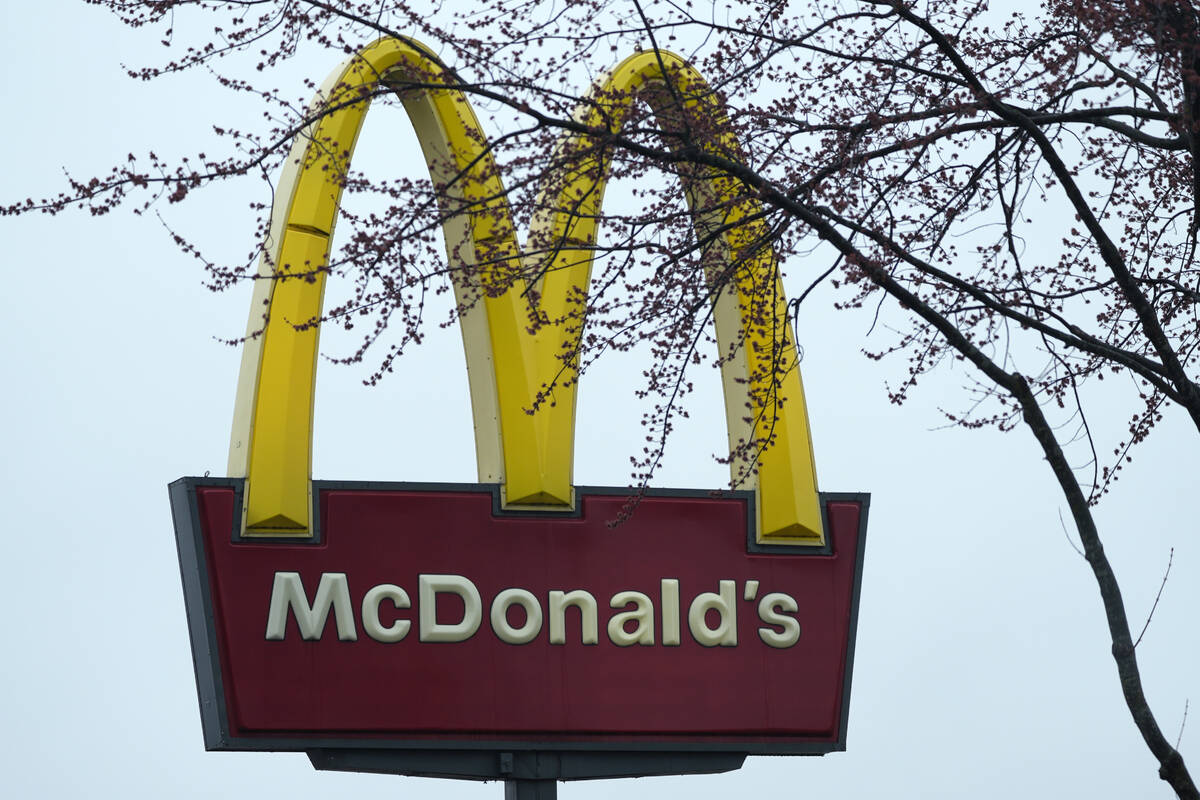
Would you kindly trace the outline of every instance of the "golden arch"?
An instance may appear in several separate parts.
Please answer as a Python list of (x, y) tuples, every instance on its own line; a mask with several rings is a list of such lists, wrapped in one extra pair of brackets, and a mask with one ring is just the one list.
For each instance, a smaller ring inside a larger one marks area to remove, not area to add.
[[(429, 88), (401, 94), (435, 184), (449, 186), (444, 202), (472, 212), (447, 214), (446, 243), (453, 267), (474, 253), (482, 284), (503, 280), (522, 255), (497, 171), (468, 100), (435, 57), (410, 39), (383, 38), (364, 48), (331, 74), (315, 97), (313, 109), (330, 108), (295, 142), (277, 189), (268, 242), (259, 268), (242, 359), (229, 456), (229, 476), (246, 478), (242, 526), (245, 536), (310, 536), (312, 423), (319, 325), (296, 326), (321, 317), (326, 273), (312, 271), (326, 264), (345, 173), (373, 91), (391, 77), (402, 80), (418, 75)], [(576, 381), (555, 388), (555, 400), (530, 414), (540, 392), (563, 370), (562, 352), (576, 352), (581, 331), (551, 324), (527, 331), (531, 311), (560, 320), (571, 298), (586, 295), (607, 165), (594, 163), (568, 172), (546, 191), (557, 195), (533, 221), (529, 240), (556, 243), (534, 296), (521, 278), (507, 291), (474, 304), (461, 317), (474, 419), (479, 481), (500, 483), (506, 504), (571, 508), (572, 484)], [(714, 230), (724, 258), (749, 265), (737, 271), (736, 291), (721, 291), (714, 310), (721, 353), (736, 353), (722, 365), (730, 449), (748, 441), (771, 441), (739, 488), (756, 489), (759, 542), (823, 544), (824, 537), (804, 395), (772, 251), (750, 245), (764, 239), (758, 202), (741, 196), (730, 178), (714, 175), (687, 187), (698, 228)], [(618, 130), (636, 99), (644, 99), (658, 115), (668, 114), (667, 83), (705, 116), (723, 125), (724, 111), (700, 75), (677, 55), (661, 51), (636, 54), (617, 65), (594, 91), (579, 120), (594, 128)], [(590, 135), (566, 134), (559, 145), (592, 152)], [(712, 146), (736, 154), (738, 144), (728, 129)], [(726, 201), (719, 220), (704, 217), (714, 201)], [(465, 288), (454, 283), (462, 307)]]

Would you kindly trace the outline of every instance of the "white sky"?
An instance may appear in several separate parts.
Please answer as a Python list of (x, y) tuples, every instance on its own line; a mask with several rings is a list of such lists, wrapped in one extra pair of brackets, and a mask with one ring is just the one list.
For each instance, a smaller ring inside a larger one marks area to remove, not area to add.
[[(204, 753), (166, 486), (183, 475), (223, 475), (238, 357), (213, 339), (239, 334), (244, 324), (249, 294), (214, 296), (201, 287), (201, 267), (178, 252), (156, 220), (123, 212), (99, 219), (80, 214), (0, 220), (4, 257), (0, 488), (7, 616), (0, 668), (0, 771), (6, 797), (171, 796), (319, 797), (329, 793), (498, 798), (501, 785), (314, 772), (303, 755)], [(1170, 797), (1123, 705), (1096, 585), (1059, 524), (1064, 505), (1028, 433), (940, 431), (937, 405), (952, 405), (964, 376), (952, 373), (926, 387), (903, 409), (890, 405), (882, 385), (901, 365), (862, 358), (867, 318), (832, 313), (827, 295), (808, 304), (800, 335), (822, 489), (872, 492), (847, 752), (819, 758), (754, 758), (741, 771), (721, 776), (561, 785), (563, 798), (751, 795), (762, 798), (973, 797)], [(165, 154), (200, 146), (212, 119), (230, 119), (233, 107), (186, 79), (145, 85), (125, 79), (121, 67), (159, 56), (145, 41), (88, 6), (56, 0), (3, 5), (3, 202), (59, 189), (63, 166), (82, 176), (149, 147)], [(1172, 546), (1175, 566), (1139, 653), (1148, 696), (1169, 739), (1176, 739), (1187, 699), (1193, 704), (1180, 750), (1200, 776), (1200, 541), (1193, 511), (1198, 467), (1196, 434), (1182, 414), (1171, 414), (1097, 512), (1136, 632), (1150, 609)], [(319, 379), (315, 474), (328, 479), (474, 480), (469, 410), (458, 335), (451, 331), (405, 361), (399, 374), (378, 390), (361, 388), (358, 374), (326, 366)], [(580, 404), (577, 481), (624, 485), (627, 457), (640, 438), (631, 391), (637, 365), (626, 360), (585, 378)], [(677, 436), (658, 486), (720, 486), (724, 471), (710, 459), (725, 441), (718, 383), (714, 372), (690, 427)], [(252, 247), (252, 198), (216, 193), (161, 210), (171, 224), (232, 256)], [(367, 125), (356, 166), (394, 159), (406, 122), (378, 115)], [(600, 418), (626, 420), (627, 442), (597, 435)], [(319, 80), (334, 63), (297, 66)], [(796, 293), (807, 268), (790, 264)]]

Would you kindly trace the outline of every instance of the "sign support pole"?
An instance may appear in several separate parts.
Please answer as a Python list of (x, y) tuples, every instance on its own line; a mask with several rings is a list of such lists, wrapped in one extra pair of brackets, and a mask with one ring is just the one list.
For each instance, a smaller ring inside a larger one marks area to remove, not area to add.
[(522, 779), (507, 779), (505, 785), (504, 800), (557, 800), (557, 784), (556, 780)]

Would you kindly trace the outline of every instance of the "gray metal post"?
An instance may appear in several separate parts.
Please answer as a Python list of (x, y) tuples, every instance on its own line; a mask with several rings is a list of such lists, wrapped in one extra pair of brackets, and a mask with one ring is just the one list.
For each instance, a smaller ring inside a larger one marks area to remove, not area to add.
[(557, 786), (555, 780), (522, 779), (507, 779), (505, 783), (505, 800), (556, 800)]

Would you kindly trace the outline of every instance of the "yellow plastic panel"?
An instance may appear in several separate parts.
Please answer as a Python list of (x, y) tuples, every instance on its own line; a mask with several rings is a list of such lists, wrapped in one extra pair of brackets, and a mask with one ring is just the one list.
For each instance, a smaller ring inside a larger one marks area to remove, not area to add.
[(377, 84), (379, 72), (397, 62), (404, 52), (398, 41), (380, 41), (349, 60), (328, 78), (313, 103), (314, 112), (327, 104), (337, 108), (309, 128), (294, 147), (277, 188), (277, 209), (273, 212), (271, 245), (264, 254), (259, 278), (266, 290), (256, 289), (242, 369), (230, 455), (231, 476), (241, 467), (246, 476), (243, 531), (246, 536), (311, 536), (310, 501), (311, 451), (315, 369), (329, 239), (336, 219), (343, 181), (368, 106), (366, 93)]
[[(483, 304), (488, 324), (488, 343), (468, 342), (468, 369), (485, 358), (474, 350), (489, 349), (494, 375), (505, 500), (508, 505), (531, 505), (570, 508), (573, 501), (572, 484), (574, 414), (573, 387), (560, 385), (552, 399), (541, 395), (556, 374), (554, 355), (562, 350), (562, 338), (546, 328), (531, 334), (541, 310), (532, 306), (521, 271), (520, 254), (508, 204), (493, 159), (482, 148), (483, 137), (477, 120), (461, 91), (439, 91), (433, 95), (433, 107), (456, 170), (453, 190), (469, 213), (468, 233), (474, 245), (477, 288), (487, 293)], [(477, 430), (481, 425), (479, 404), (473, 402)], [(570, 395), (570, 402), (561, 402), (561, 395)]]
[[(700, 237), (719, 232), (724, 265), (736, 268), (735, 296), (718, 303), (717, 337), (721, 354), (728, 356), (722, 367), (731, 450), (746, 440), (754, 443), (748, 459), (731, 463), (731, 476), (738, 488), (755, 490), (758, 501), (758, 542), (767, 543), (823, 544), (824, 536), (807, 410), (794, 346), (786, 325), (786, 303), (760, 215), (762, 206), (729, 177), (714, 171), (709, 177), (691, 182), (686, 188)], [(677, 55), (660, 51), (638, 54), (620, 62), (594, 90), (578, 119), (618, 134), (635, 100), (645, 101), (662, 120), (676, 120), (682, 113), (676, 99), (720, 126), (726, 126), (724, 109), (701, 76)], [(593, 245), (609, 164), (584, 161), (558, 182), (557, 211), (535, 217), (529, 241), (544, 248), (570, 241)], [(589, 285), (591, 252), (564, 248), (555, 254), (542, 283), (542, 307), (551, 318), (563, 316), (575, 288)], [(598, 152), (598, 142), (585, 134), (565, 134), (557, 154)], [(735, 159), (740, 157), (736, 139), (728, 132), (709, 146), (714, 153)], [(578, 331), (574, 338), (563, 335), (568, 348), (578, 347)], [(547, 207), (549, 191), (539, 205)]]
[(309, 525), (309, 475), (314, 384), (318, 337), (315, 315), (320, 313), (325, 274), (312, 272), (326, 263), (328, 238), (289, 228), (285, 233), (280, 259), (283, 276), (275, 280), (265, 337), (255, 413), (248, 485), (246, 492), (246, 528), (264, 532), (307, 532)]
[[(441, 211), (448, 216), (446, 245), (459, 303), (472, 397), (480, 480), (502, 482), (507, 504), (569, 508), (573, 501), (572, 482), (577, 353), (597, 225), (609, 165), (599, 157), (582, 159), (543, 188), (543, 207), (529, 231), (533, 253), (521, 254), (502, 185), (477, 120), (465, 97), (427, 49), (409, 40), (380, 39), (330, 75), (313, 104), (331, 109), (297, 144), (277, 190), (278, 201), (249, 324), (230, 454), (230, 475), (247, 477), (246, 535), (309, 535), (313, 391), (325, 264), (344, 177), (372, 94), (390, 81), (446, 82), (447, 89), (405, 90), (402, 96), (435, 183), (446, 188)], [(732, 354), (723, 367), (730, 441), (771, 442), (747, 464), (730, 466), (741, 487), (757, 489), (761, 541), (823, 542), (807, 414), (793, 346), (786, 329), (783, 297), (771, 251), (760, 246), (765, 234), (757, 200), (742, 197), (732, 179), (715, 173), (686, 186), (700, 236), (718, 232), (724, 261), (735, 268), (735, 284), (717, 300), (717, 335), (723, 353)], [(664, 121), (680, 116), (674, 98), (723, 125), (724, 111), (697, 72), (670, 53), (642, 53), (620, 63), (581, 108), (580, 121), (618, 133), (635, 100), (645, 100)], [(569, 152), (601, 152), (592, 136), (568, 133), (559, 146)], [(737, 157), (737, 142), (728, 134), (711, 146), (716, 153)]]

